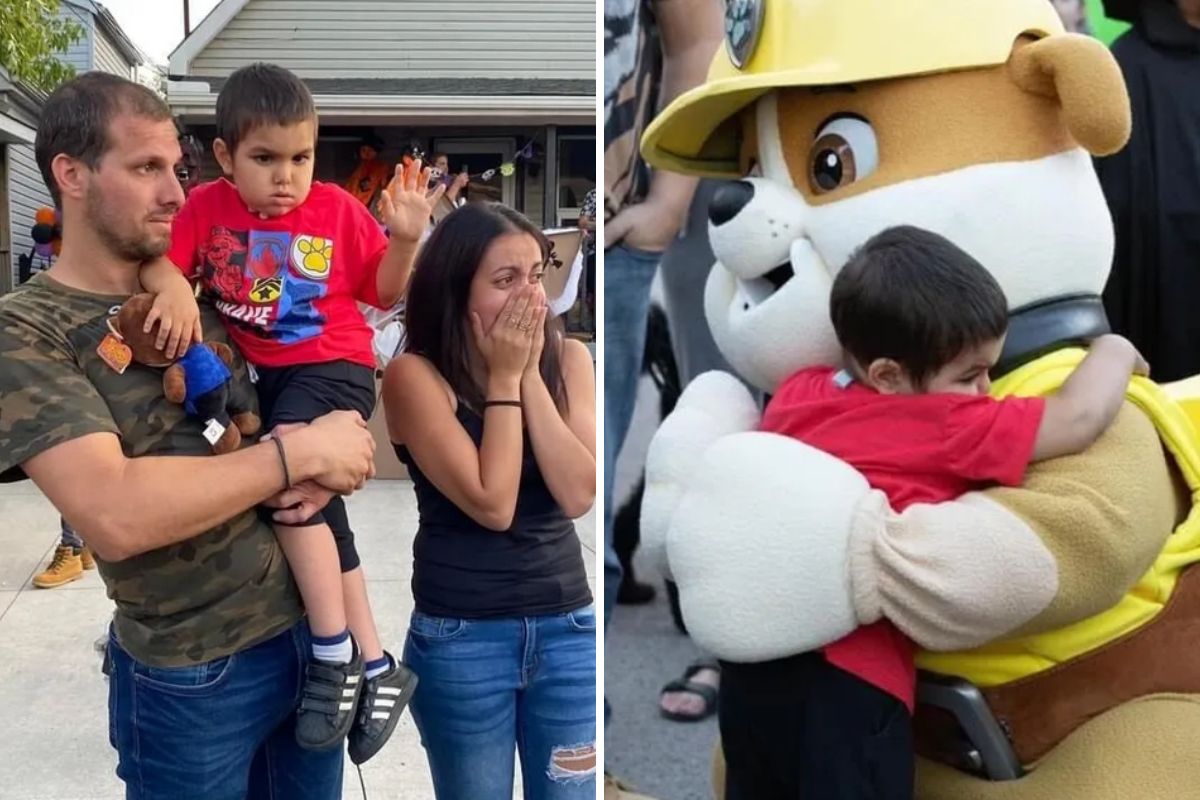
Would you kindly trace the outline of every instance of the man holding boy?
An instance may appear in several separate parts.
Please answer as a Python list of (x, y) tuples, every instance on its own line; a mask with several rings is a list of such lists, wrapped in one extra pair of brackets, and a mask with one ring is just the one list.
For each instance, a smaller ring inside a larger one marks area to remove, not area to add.
[[(0, 470), (23, 469), (92, 547), (116, 611), (111, 635), (110, 736), (129, 797), (218, 798), (264, 797), (335, 798), (341, 794), (342, 751), (308, 752), (295, 744), (294, 715), (308, 649), (308, 634), (295, 586), (269, 526), (259, 521), (253, 509), (295, 482), (313, 480), (337, 492), (350, 493), (372, 474), (373, 441), (360, 416), (350, 412), (332, 413), (303, 428), (223, 456), (212, 456), (199, 424), (162, 396), (161, 372), (136, 365), (109, 365), (99, 351), (110, 334), (108, 321), (122, 302), (139, 290), (138, 265), (165, 252), (183, 194), (173, 170), (181, 152), (169, 109), (151, 90), (97, 71), (80, 76), (55, 90), (44, 107), (36, 144), (39, 167), (63, 214), (63, 252), (53, 267), (0, 301)], [(244, 363), (236, 362), (233, 390), (250, 393)], [(209, 308), (204, 329), (213, 340), (223, 340), (222, 328)]]

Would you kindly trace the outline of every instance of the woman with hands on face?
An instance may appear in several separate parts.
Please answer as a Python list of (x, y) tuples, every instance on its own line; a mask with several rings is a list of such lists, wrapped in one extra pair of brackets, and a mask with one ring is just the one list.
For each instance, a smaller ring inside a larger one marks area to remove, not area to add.
[(401, 460), (408, 465), (418, 499), (419, 527), (414, 544), (413, 589), (415, 602), (404, 657), (422, 680), (411, 707), (426, 750), (438, 800), (512, 796), (514, 749), (519, 750), (526, 797), (560, 799), (594, 797), (595, 743), (595, 614), (573, 519), (591, 508), (595, 491), (595, 383), (591, 356), (581, 343), (564, 338), (560, 321), (549, 317), (541, 280), (549, 250), (544, 236), (527, 218), (497, 203), (461, 207), (442, 220), (421, 252), (408, 295), (408, 351), (392, 361), (384, 377), (383, 398), (390, 436)]

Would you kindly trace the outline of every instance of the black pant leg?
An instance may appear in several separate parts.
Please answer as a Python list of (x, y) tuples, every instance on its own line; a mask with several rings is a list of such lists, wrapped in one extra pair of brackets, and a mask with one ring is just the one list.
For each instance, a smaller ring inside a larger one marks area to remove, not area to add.
[(726, 800), (911, 800), (913, 793), (913, 750), (910, 718), (906, 707), (896, 698), (830, 664), (818, 653), (807, 654), (753, 665), (723, 664), (719, 718), (727, 765)]

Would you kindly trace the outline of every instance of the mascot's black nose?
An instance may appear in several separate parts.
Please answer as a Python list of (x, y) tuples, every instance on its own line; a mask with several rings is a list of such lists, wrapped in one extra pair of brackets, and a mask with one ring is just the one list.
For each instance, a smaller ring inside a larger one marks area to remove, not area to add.
[(714, 195), (709, 208), (709, 219), (713, 225), (719, 226), (734, 218), (753, 198), (755, 190), (753, 184), (745, 181), (735, 181), (722, 186)]

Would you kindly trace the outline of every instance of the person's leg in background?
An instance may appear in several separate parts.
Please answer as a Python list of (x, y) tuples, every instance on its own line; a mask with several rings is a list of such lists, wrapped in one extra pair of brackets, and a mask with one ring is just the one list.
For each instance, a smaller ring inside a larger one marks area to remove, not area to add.
[[(685, 389), (692, 379), (707, 371), (718, 370), (733, 373), (714, 341), (704, 313), (704, 295), (705, 285), (715, 258), (708, 239), (708, 210), (713, 195), (724, 183), (720, 181), (706, 180), (700, 182), (693, 197), (683, 235), (664, 253), (660, 267), (664, 302), (680, 385)], [(670, 682), (660, 695), (660, 708), (665, 715), (675, 720), (698, 720), (709, 716), (717, 710), (712, 699), (720, 683), (720, 669), (714, 660), (701, 659), (688, 666), (680, 678)]]
[(45, 570), (34, 577), (31, 583), (38, 588), (54, 588), (79, 579), (84, 571), (95, 568), (95, 562), (90, 551), (79, 536), (64, 519), (60, 518), (61, 531), (59, 544), (56, 548), (51, 561)]
[(613, 545), (613, 477), (619, 452), (630, 424), (644, 349), (646, 322), (650, 300), (650, 288), (661, 254), (639, 250), (618, 244), (605, 251), (603, 283), (604, 298), (604, 432), (604, 490), (605, 582), (604, 617), (606, 630), (611, 619), (621, 578), (620, 564)]

